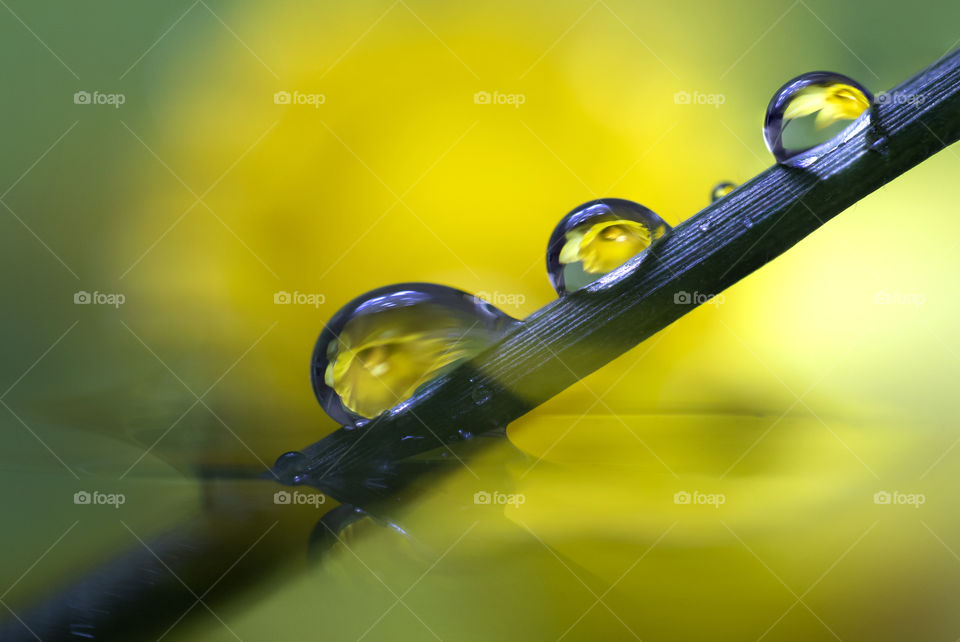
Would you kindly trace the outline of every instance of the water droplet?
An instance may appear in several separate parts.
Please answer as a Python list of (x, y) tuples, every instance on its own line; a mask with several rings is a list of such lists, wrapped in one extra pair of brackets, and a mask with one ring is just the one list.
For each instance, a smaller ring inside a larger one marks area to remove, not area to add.
[(810, 72), (793, 79), (784, 85), (772, 98), (767, 109), (764, 126), (764, 134), (766, 145), (778, 162), (784, 163), (833, 139), (869, 109), (874, 100), (873, 95), (864, 87), (849, 77), (831, 72)]
[(710, 222), (706, 221), (704, 221), (698, 225), (698, 229), (702, 232), (707, 233), (710, 229)]
[(491, 395), (487, 388), (483, 384), (475, 383), (471, 391), (472, 400), (479, 405), (484, 403), (490, 399)]
[(555, 228), (548, 243), (547, 256), (548, 275), (555, 290), (561, 295), (585, 286), (621, 266), (629, 259), (644, 251), (672, 229), (660, 216), (640, 204), (624, 199), (608, 198), (587, 202), (565, 215)]
[(279, 456), (274, 465), (274, 472), (281, 482), (289, 484), (303, 482), (304, 476), (299, 472), (309, 460), (304, 453), (297, 451), (289, 451)]
[(481, 299), (455, 288), (425, 283), (404, 283), (376, 289), (358, 297), (339, 310), (326, 325), (319, 337), (312, 357), (311, 374), (314, 391), (321, 406), (333, 419), (346, 426), (361, 426), (372, 418), (406, 400), (422, 385), (446, 372), (463, 360), (473, 356), (501, 337), (519, 322)]
[(711, 192), (711, 202), (715, 202), (721, 198), (728, 195), (738, 186), (731, 182), (721, 182), (714, 186)]

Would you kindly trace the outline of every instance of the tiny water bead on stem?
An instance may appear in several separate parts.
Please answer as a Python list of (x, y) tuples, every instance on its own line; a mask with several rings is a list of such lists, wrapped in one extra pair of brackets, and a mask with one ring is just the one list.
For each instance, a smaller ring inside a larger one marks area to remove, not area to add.
[(629, 259), (644, 251), (672, 229), (659, 215), (640, 204), (625, 199), (607, 198), (590, 201), (579, 206), (564, 216), (555, 228), (548, 243), (546, 260), (548, 275), (555, 290), (559, 295), (581, 288), (622, 265)]
[(863, 86), (847, 76), (832, 72), (810, 72), (797, 77), (787, 83), (775, 93), (767, 108), (764, 124), (764, 137), (767, 146), (779, 164), (793, 164), (791, 160), (832, 140), (870, 108), (874, 101), (873, 95)]
[(520, 322), (475, 296), (447, 286), (425, 283), (403, 283), (375, 289), (354, 299), (333, 316), (319, 335), (311, 362), (311, 377), (315, 394), (321, 406), (330, 417), (347, 427), (356, 427), (410, 397), (418, 387), (489, 346)]
[(738, 186), (734, 183), (730, 182), (721, 182), (714, 186), (711, 192), (711, 202), (715, 202), (731, 193)]

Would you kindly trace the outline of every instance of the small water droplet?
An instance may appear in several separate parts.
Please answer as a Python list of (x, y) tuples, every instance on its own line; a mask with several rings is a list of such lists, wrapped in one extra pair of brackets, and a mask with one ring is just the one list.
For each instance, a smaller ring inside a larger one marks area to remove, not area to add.
[(749, 229), (753, 227), (754, 225), (753, 221), (749, 218), (743, 218), (742, 221), (743, 226)]
[(698, 225), (698, 229), (702, 232), (707, 233), (710, 229), (710, 223), (705, 221), (706, 222), (703, 222)]
[(559, 296), (583, 287), (624, 264), (629, 259), (643, 252), (672, 229), (660, 216), (642, 205), (625, 199), (607, 198), (584, 203), (564, 216), (556, 226), (549, 240), (546, 259), (549, 278)]
[(362, 426), (372, 418), (406, 400), (421, 386), (450, 370), (465, 359), (472, 357), (500, 338), (519, 322), (485, 301), (458, 289), (427, 283), (405, 283), (379, 288), (358, 297), (339, 310), (326, 325), (318, 339), (311, 363), (311, 375), (314, 391), (321, 406), (333, 419), (345, 426)]
[(308, 458), (304, 453), (297, 451), (289, 451), (279, 456), (274, 465), (274, 471), (281, 481), (285, 483), (301, 483), (304, 479), (304, 475), (300, 472), (307, 462)]
[(490, 399), (491, 395), (484, 385), (475, 383), (473, 388), (471, 391), (471, 397), (474, 402), (479, 405), (484, 403)]
[(714, 186), (711, 192), (711, 202), (715, 202), (732, 192), (738, 186), (731, 182), (721, 182)]
[(874, 100), (873, 95), (863, 86), (847, 76), (831, 72), (810, 72), (793, 79), (778, 90), (769, 103), (765, 117), (764, 134), (766, 145), (779, 163), (786, 163), (797, 156), (826, 143), (835, 137), (869, 109)]

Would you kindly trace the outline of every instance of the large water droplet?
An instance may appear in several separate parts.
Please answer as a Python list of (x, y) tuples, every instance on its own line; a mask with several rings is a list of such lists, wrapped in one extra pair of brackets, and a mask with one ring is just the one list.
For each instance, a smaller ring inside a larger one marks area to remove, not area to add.
[(649, 248), (651, 244), (672, 229), (660, 216), (640, 204), (624, 199), (608, 198), (587, 202), (565, 215), (555, 228), (548, 243), (547, 256), (548, 275), (555, 290), (561, 295), (580, 288), (623, 265), (626, 261)]
[(731, 193), (738, 186), (734, 183), (730, 182), (721, 182), (714, 186), (711, 192), (711, 202), (715, 202)]
[(764, 134), (766, 145), (778, 162), (784, 163), (803, 153), (831, 140), (869, 109), (874, 99), (873, 95), (864, 87), (849, 77), (831, 72), (810, 72), (793, 79), (784, 85), (772, 98), (767, 109), (764, 125)]
[(312, 357), (311, 374), (314, 391), (321, 406), (333, 419), (346, 426), (359, 426), (386, 410), (409, 398), (418, 388), (493, 343), (519, 322), (481, 299), (455, 288), (425, 283), (404, 283), (376, 289), (358, 297), (339, 310), (326, 325), (319, 337)]

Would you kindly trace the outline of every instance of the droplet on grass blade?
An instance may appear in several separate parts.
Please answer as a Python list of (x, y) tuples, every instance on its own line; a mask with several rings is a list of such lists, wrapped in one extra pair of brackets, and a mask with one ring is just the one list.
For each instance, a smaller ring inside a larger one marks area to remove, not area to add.
[(721, 182), (714, 186), (711, 192), (711, 202), (715, 202), (721, 198), (728, 195), (738, 186), (731, 182)]
[(642, 205), (625, 199), (607, 198), (584, 203), (564, 216), (555, 228), (548, 243), (546, 260), (548, 275), (555, 290), (560, 296), (584, 286), (623, 265), (626, 261), (644, 251), (672, 229), (660, 216)]
[(863, 86), (847, 76), (832, 72), (810, 72), (797, 77), (787, 83), (775, 93), (767, 108), (764, 124), (764, 137), (767, 146), (778, 162), (787, 164), (797, 156), (831, 141), (869, 109), (874, 100), (873, 95)]
[(429, 283), (405, 283), (379, 288), (358, 297), (339, 310), (330, 320), (320, 334), (312, 357), (311, 372), (314, 391), (321, 406), (333, 419), (345, 426), (359, 426), (408, 398), (422, 385), (476, 354), (500, 338), (519, 322), (483, 300), (457, 289)]

